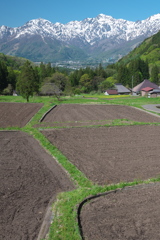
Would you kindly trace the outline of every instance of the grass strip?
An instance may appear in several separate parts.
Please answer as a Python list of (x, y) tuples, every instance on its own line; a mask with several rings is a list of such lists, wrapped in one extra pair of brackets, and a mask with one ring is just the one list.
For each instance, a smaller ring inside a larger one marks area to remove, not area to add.
[(59, 240), (71, 240), (69, 239), (76, 240), (80, 240), (81, 238), (78, 222), (78, 209), (79, 205), (84, 199), (89, 197), (98, 195), (102, 193), (108, 192), (114, 190), (123, 188), (129, 186), (134, 186), (140, 184), (147, 184), (153, 182), (160, 182), (160, 178), (154, 178), (149, 180), (143, 181), (136, 180), (128, 183), (122, 182), (118, 184), (106, 186), (102, 186), (94, 185), (90, 188), (79, 188), (70, 192), (68, 192), (62, 193), (57, 196), (57, 201), (52, 205), (54, 215), (54, 219), (51, 225), (47, 240), (54, 240), (52, 239)]

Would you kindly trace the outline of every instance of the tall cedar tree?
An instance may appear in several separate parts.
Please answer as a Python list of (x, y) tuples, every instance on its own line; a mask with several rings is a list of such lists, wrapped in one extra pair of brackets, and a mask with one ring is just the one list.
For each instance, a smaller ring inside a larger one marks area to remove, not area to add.
[(159, 70), (157, 66), (158, 65), (154, 65), (151, 70), (151, 77), (150, 77), (152, 82), (153, 82), (158, 85), (159, 85), (159, 75), (158, 77), (159, 73)]
[(34, 92), (36, 92), (38, 91), (39, 83), (39, 78), (37, 76), (37, 72), (34, 70), (29, 61), (26, 61), (22, 68), (20, 75), (17, 82), (17, 90), (22, 96), (24, 98), (29, 102), (29, 97), (33, 96)]
[(121, 85), (125, 85), (129, 84), (129, 79), (128, 75), (129, 77), (129, 72), (127, 67), (125, 65), (121, 65), (118, 67), (117, 78), (117, 82), (123, 84)]
[(6, 64), (2, 61), (0, 61), (0, 91), (4, 90), (8, 85), (8, 72)]

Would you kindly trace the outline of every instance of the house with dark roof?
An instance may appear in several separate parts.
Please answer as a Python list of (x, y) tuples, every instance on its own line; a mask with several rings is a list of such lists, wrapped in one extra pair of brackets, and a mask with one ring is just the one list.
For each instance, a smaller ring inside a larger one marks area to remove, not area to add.
[(115, 86), (115, 88), (114, 89), (110, 89), (106, 90), (105, 95), (126, 95), (131, 93), (131, 91), (125, 87), (120, 83), (116, 83)]
[(159, 96), (160, 98), (160, 88), (158, 89), (153, 89), (153, 90), (149, 92), (149, 94), (151, 97), (155, 97)]
[(159, 86), (154, 83), (149, 81), (150, 80), (145, 79), (145, 80), (136, 86), (132, 89), (132, 93), (133, 95), (142, 94), (142, 91), (147, 88), (150, 88), (151, 90), (155, 89), (159, 89)]
[(116, 83), (115, 86), (118, 92), (118, 94), (126, 95), (131, 93), (131, 92), (128, 88), (124, 87), (121, 83)]
[(115, 89), (109, 89), (107, 90), (106, 90), (104, 94), (107, 95), (118, 95), (118, 91)]

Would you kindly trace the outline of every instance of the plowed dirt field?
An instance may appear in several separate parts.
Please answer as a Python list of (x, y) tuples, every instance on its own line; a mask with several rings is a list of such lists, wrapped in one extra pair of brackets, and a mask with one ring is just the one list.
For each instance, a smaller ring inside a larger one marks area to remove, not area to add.
[(69, 104), (63, 104), (57, 106), (50, 111), (43, 120), (42, 123), (46, 126), (73, 126), (92, 125), (105, 124), (109, 123), (113, 120), (118, 119), (126, 119), (130, 121), (145, 122), (160, 122), (160, 117), (148, 113), (142, 110), (133, 107), (120, 105), (101, 105)]
[(109, 193), (108, 195), (104, 196), (91, 200), (83, 206), (80, 217), (81, 217), (81, 223), (82, 227), (83, 239), (90, 240), (98, 240), (96, 239), (105, 240), (156, 240), (160, 239), (160, 230), (159, 226), (160, 218), (160, 183), (141, 185), (134, 187), (128, 187), (118, 191)]
[(160, 176), (160, 150), (159, 146), (160, 138), (160, 126), (140, 125), (135, 126), (123, 126), (91, 128), (78, 128), (51, 130), (45, 130), (41, 132), (48, 138), (50, 142), (54, 145), (81, 171), (91, 180), (95, 183), (100, 184), (105, 184), (118, 183), (124, 181), (130, 182), (136, 180), (144, 180), (150, 178)]
[(38, 236), (48, 205), (51, 200), (55, 200), (57, 193), (73, 189), (74, 187), (64, 170), (60, 167), (52, 157), (44, 151), (37, 141), (27, 134), (19, 131), (0, 131), (0, 239), (7, 240), (37, 240)]
[(0, 102), (0, 128), (13, 127), (21, 127), (25, 126), (30, 119), (38, 112), (43, 105), (44, 104), (34, 103), (4, 103)]
[[(104, 127), (96, 127), (85, 128), (80, 126), (110, 123), (114, 120), (119, 119), (130, 122), (134, 121), (141, 122), (160, 122), (160, 117), (148, 113), (128, 106), (110, 105), (92, 105), (65, 104), (55, 107), (43, 120), (40, 126), (59, 126), (66, 127), (79, 126), (79, 128), (68, 128), (44, 130), (42, 132), (49, 140), (55, 146), (81, 171), (94, 183), (103, 185), (127, 181), (142, 180), (160, 176), (160, 152), (159, 148), (160, 136), (160, 126), (152, 125), (148, 125)], [(52, 157), (46, 153), (36, 140), (24, 132), (18, 131), (0, 131), (0, 239), (7, 240), (13, 239), (20, 240), (37, 240), (49, 203), (54, 200), (59, 192), (72, 190), (74, 187), (64, 170), (60, 167)], [(113, 192), (105, 196), (97, 198), (84, 205), (80, 214), (82, 228), (85, 240), (92, 240), (96, 239), (107, 240), (116, 239), (123, 240), (156, 240), (160, 238), (159, 223), (160, 219), (159, 215), (160, 184), (152, 184), (127, 188)], [(42, 104), (0, 103), (0, 127), (4, 128), (10, 126), (14, 126), (23, 127), (42, 106)]]

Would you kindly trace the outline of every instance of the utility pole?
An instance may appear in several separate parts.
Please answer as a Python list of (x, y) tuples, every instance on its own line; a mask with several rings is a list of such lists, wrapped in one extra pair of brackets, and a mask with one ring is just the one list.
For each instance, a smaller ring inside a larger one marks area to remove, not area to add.
[(133, 94), (133, 74), (132, 76), (132, 96)]

